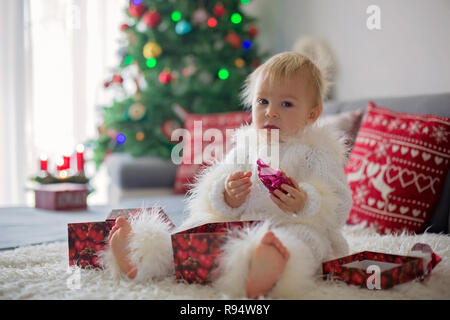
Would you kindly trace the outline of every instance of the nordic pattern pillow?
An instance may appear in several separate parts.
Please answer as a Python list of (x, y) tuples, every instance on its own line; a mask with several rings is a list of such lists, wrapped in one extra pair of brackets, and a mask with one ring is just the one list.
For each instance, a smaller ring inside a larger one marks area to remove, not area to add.
[[(202, 159), (204, 149), (211, 143), (222, 144), (228, 144), (228, 149), (223, 148), (225, 156), (225, 150), (229, 150), (231, 146), (231, 141), (227, 141), (226, 129), (234, 129), (238, 128), (244, 124), (251, 122), (251, 113), (238, 111), (236, 112), (209, 114), (188, 114), (184, 122), (184, 127), (190, 134), (190, 143), (183, 144), (183, 154), (182, 161), (177, 170), (174, 187), (174, 193), (180, 194), (184, 194), (190, 189), (190, 185), (194, 182), (195, 175), (205, 166), (207, 166), (212, 159)], [(221, 131), (223, 139), (222, 142), (218, 141), (211, 141), (206, 138), (194, 136), (194, 129), (195, 121), (201, 121), (202, 129), (203, 134), (209, 129), (217, 129)], [(215, 160), (222, 160), (216, 157)], [(195, 146), (201, 146), (197, 149)], [(202, 162), (200, 165), (198, 162)]]
[(353, 205), (349, 215), (348, 224), (357, 224), (365, 221), (368, 226), (374, 226), (380, 234), (408, 232), (421, 233), (432, 216), (440, 199), (449, 167), (450, 151), (450, 118), (426, 114), (412, 114), (395, 112), (386, 108), (376, 106), (373, 102), (369, 102), (348, 163), (345, 169), (347, 180), (352, 191)]

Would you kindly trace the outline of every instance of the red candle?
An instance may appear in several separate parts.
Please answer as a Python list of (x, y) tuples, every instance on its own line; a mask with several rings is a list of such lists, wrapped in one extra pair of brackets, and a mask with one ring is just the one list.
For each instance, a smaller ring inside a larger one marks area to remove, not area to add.
[(79, 172), (83, 172), (84, 170), (84, 153), (83, 155), (84, 150), (84, 146), (80, 144), (76, 148), (77, 152), (76, 157), (77, 155), (77, 171)]
[(62, 157), (58, 159), (56, 163), (57, 167), (57, 171), (60, 171), (65, 169), (64, 166), (64, 160)]
[(70, 156), (66, 155), (64, 155), (63, 158), (63, 166), (64, 170), (70, 169)]
[(41, 155), (40, 160), (40, 167), (41, 171), (47, 171), (48, 169), (48, 163), (47, 156), (45, 155)]

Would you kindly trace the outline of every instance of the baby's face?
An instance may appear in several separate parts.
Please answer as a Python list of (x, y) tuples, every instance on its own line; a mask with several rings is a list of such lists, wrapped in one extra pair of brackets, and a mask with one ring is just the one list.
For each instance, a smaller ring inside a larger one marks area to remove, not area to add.
[[(321, 108), (316, 105), (314, 88), (312, 84), (308, 81), (307, 77), (302, 77), (301, 74), (296, 75), (289, 79), (276, 79), (272, 80), (263, 73), (258, 76), (256, 83), (252, 106), (252, 115), (253, 121), (257, 129), (268, 129), (268, 139), (270, 139), (270, 130), (279, 129), (280, 140), (283, 141), (285, 137), (295, 135), (307, 125), (312, 123), (320, 116)], [(311, 113), (315, 113), (313, 119), (309, 118)]]

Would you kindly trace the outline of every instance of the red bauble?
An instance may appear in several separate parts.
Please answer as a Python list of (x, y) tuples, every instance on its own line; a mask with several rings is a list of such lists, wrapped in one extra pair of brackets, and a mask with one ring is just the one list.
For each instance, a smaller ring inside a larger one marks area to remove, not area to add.
[(225, 7), (222, 3), (218, 3), (213, 9), (213, 14), (218, 17), (220, 18), (221, 17), (226, 13), (226, 9)]
[(123, 32), (129, 29), (129, 26), (126, 24), (122, 24), (121, 27), (121, 31)]
[(258, 35), (259, 31), (257, 27), (253, 25), (251, 26), (250, 27), (247, 32), (250, 37), (256, 37)]
[(169, 84), (172, 80), (173, 78), (171, 73), (166, 71), (164, 71), (159, 74), (159, 81), (163, 84)]
[[(161, 131), (165, 137), (167, 137), (170, 141), (172, 137), (172, 133), (177, 129), (182, 127), (180, 125), (178, 122), (169, 119), (164, 122), (161, 127)], [(175, 140), (174, 142), (176, 142)]]
[(255, 68), (257, 68), (258, 67), (260, 63), (259, 64), (259, 60), (255, 60), (252, 62), (252, 66)]
[(123, 78), (119, 75), (114, 75), (112, 81), (112, 82), (117, 83), (121, 83), (119, 84), (123, 83)]
[(147, 27), (152, 28), (156, 27), (160, 22), (161, 20), (161, 16), (158, 11), (153, 10), (149, 10), (151, 11), (146, 12), (142, 18), (142, 19), (147, 26)]
[(235, 33), (228, 33), (225, 38), (226, 41), (230, 43), (233, 48), (239, 48), (241, 44), (241, 40), (239, 36)]
[(132, 17), (137, 18), (141, 17), (143, 15), (147, 8), (142, 4), (136, 5), (131, 4), (129, 8), (128, 7), (128, 12)]

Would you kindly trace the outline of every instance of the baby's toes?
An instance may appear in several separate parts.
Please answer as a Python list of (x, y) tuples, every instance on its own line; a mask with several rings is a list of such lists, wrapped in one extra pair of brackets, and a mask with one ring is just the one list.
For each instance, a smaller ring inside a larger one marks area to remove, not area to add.
[(261, 240), (262, 243), (269, 245), (273, 244), (273, 243), (275, 236), (273, 232), (271, 231), (267, 231), (264, 235), (262, 239)]
[(123, 216), (118, 217), (115, 221), (115, 226), (121, 227), (125, 225), (127, 221), (125, 217)]
[(112, 229), (110, 230), (107, 240), (110, 241), (115, 232), (120, 228), (118, 225), (114, 225)]

